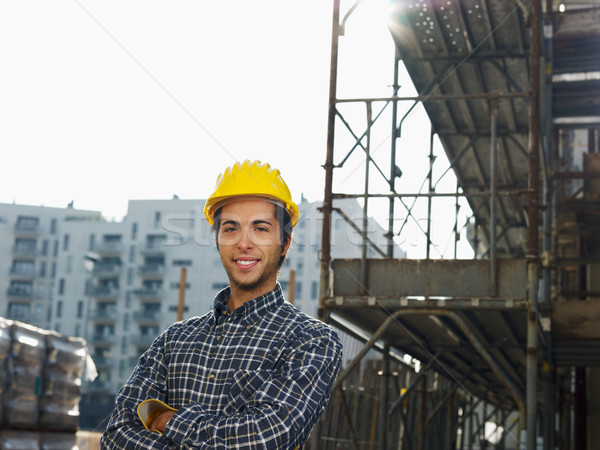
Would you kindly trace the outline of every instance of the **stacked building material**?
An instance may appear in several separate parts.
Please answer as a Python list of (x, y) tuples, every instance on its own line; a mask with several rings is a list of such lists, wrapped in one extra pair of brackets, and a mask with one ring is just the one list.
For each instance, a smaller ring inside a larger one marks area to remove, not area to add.
[(20, 322), (13, 322), (9, 324), (11, 343), (10, 351), (6, 362), (7, 380), (6, 388), (3, 394), (3, 426), (12, 428), (34, 429), (38, 427), (39, 405), (39, 400), (42, 384), (42, 370), (46, 356), (45, 339), (45, 331)]
[(87, 353), (84, 339), (63, 336), (56, 333), (47, 333), (46, 338), (46, 362), (43, 369), (43, 387), (40, 399), (40, 426), (45, 429), (57, 429), (61, 431), (76, 431), (79, 423), (79, 402), (81, 394), (82, 375)]
[(87, 356), (86, 345), (84, 339), (65, 336), (55, 332), (37, 328), (21, 322), (11, 321), (0, 318), (0, 379), (1, 409), (0, 449), (68, 449), (75, 448), (76, 434), (79, 424), (79, 403), (81, 396), (81, 381)]

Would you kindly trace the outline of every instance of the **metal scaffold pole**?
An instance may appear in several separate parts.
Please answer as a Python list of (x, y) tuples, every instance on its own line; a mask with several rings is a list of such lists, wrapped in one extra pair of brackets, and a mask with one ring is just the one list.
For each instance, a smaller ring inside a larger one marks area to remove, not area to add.
[(531, 4), (531, 35), (530, 68), (531, 91), (529, 121), (529, 179), (528, 228), (527, 254), (528, 258), (528, 316), (527, 325), (526, 394), (527, 416), (526, 428), (527, 432), (526, 443), (527, 450), (535, 450), (537, 437), (537, 379), (538, 357), (538, 323), (539, 311), (537, 298), (538, 294), (538, 266), (539, 186), (540, 122), (539, 118), (540, 98), (540, 68), (541, 46), (541, 7), (540, 0), (533, 0)]

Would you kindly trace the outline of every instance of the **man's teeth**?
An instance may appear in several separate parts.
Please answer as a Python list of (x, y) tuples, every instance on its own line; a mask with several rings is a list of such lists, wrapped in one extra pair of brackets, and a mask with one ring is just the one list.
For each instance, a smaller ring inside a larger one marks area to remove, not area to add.
[(248, 265), (252, 264), (256, 262), (256, 260), (237, 260), (237, 263), (243, 265)]

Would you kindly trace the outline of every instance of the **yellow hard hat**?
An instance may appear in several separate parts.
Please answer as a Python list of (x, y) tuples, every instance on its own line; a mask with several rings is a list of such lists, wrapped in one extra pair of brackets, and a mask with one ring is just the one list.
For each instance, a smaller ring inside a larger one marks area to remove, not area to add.
[(204, 215), (211, 226), (213, 225), (215, 208), (222, 202), (233, 197), (244, 196), (255, 196), (267, 198), (280, 202), (290, 215), (292, 227), (298, 222), (299, 212), (297, 205), (292, 200), (290, 192), (278, 169), (271, 168), (269, 164), (256, 161), (245, 160), (243, 163), (237, 162), (218, 176), (214, 192), (207, 200), (204, 209)]

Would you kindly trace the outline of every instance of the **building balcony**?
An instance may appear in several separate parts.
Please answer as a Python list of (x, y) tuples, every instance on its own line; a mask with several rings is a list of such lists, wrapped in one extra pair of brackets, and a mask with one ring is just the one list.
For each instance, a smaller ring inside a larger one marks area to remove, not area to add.
[(140, 252), (144, 255), (162, 255), (166, 252), (165, 251), (163, 247), (162, 242), (150, 242), (140, 249)]
[(151, 300), (158, 301), (162, 300), (164, 293), (162, 288), (153, 288), (146, 287), (142, 288), (133, 290), (134, 295), (135, 295), (141, 299), (146, 300)]
[(92, 252), (100, 256), (113, 256), (120, 255), (123, 251), (124, 247), (121, 242), (102, 242), (96, 243), (93, 247)]
[(158, 264), (147, 264), (139, 267), (137, 272), (140, 277), (145, 278), (163, 278), (165, 270), (164, 265)]
[(130, 367), (134, 367), (136, 366), (138, 362), (140, 357), (139, 356), (137, 357), (130, 357), (128, 361)]
[(118, 314), (116, 309), (100, 309), (92, 310), (89, 315), (89, 319), (95, 321), (109, 321), (113, 322), (117, 320)]
[(39, 225), (35, 224), (30, 224), (32, 225), (26, 224), (18, 223), (15, 225), (14, 232), (15, 236), (20, 237), (34, 238), (38, 236), (39, 232)]
[(118, 298), (119, 294), (119, 290), (117, 287), (107, 286), (93, 286), (90, 290), (89, 295), (94, 297), (101, 298), (107, 298), (114, 299)]
[(19, 321), (28, 323), (32, 321), (33, 317), (32, 313), (30, 311), (26, 311), (12, 310), (9, 309), (5, 317), (6, 319)]
[(19, 267), (13, 267), (10, 271), (10, 275), (12, 279), (26, 280), (31, 281), (35, 275), (35, 271), (34, 267), (27, 268)]
[(114, 395), (112, 383), (105, 381), (100, 380), (96, 379), (85, 386), (85, 393), (110, 393)]
[(102, 333), (93, 334), (93, 335), (87, 339), (88, 343), (94, 345), (114, 345), (116, 342), (116, 338), (114, 334)]
[(12, 249), (12, 253), (13, 257), (32, 259), (36, 257), (38, 253), (35, 247), (25, 246), (19, 245), (15, 245)]
[(144, 311), (140, 311), (134, 312), (134, 320), (141, 323), (148, 324), (160, 324), (161, 315), (160, 311)]
[(112, 368), (114, 364), (115, 360), (116, 359), (112, 357), (92, 356), (93, 361), (96, 367), (99, 368)]
[(132, 344), (137, 346), (141, 346), (147, 348), (151, 345), (157, 336), (153, 335), (134, 335), (136, 336), (132, 336), (131, 341)]
[(15, 286), (7, 288), (7, 295), (9, 299), (24, 300), (33, 300), (33, 289), (28, 289), (21, 287), (13, 287)]
[(114, 278), (120, 276), (122, 266), (119, 264), (108, 264), (99, 262), (95, 264), (92, 273), (94, 277), (101, 278)]

